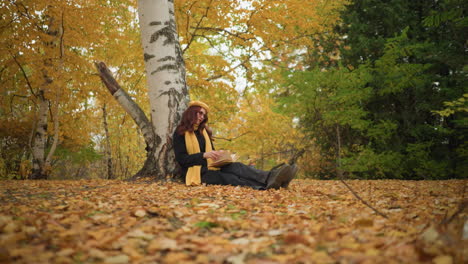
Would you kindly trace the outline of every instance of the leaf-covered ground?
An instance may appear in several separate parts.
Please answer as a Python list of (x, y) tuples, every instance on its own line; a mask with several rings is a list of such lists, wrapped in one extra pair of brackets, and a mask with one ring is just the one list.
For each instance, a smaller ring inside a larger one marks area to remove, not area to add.
[(295, 180), (288, 190), (255, 191), (251, 189), (227, 186), (210, 186), (188, 187), (175, 183), (131, 183), (119, 181), (85, 180), (79, 181), (0, 181), (0, 262), (9, 263), (259, 263), (461, 263), (468, 260), (467, 247), (468, 229), (467, 212), (462, 207), (467, 181), (441, 181), (348, 181), (354, 190), (381, 212), (388, 215), (388, 219), (383, 218), (357, 200), (340, 181)]

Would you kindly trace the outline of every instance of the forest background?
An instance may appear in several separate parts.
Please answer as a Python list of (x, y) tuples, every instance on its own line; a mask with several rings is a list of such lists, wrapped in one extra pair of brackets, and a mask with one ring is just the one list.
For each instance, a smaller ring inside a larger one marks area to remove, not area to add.
[[(307, 1), (297, 0), (239, 1), (179, 0), (175, 2), (178, 31), (187, 70), (187, 80), (191, 99), (205, 101), (211, 108), (210, 123), (215, 133), (215, 147), (236, 152), (241, 161), (266, 170), (278, 163), (300, 156), (301, 177), (328, 179), (344, 175), (348, 178), (446, 179), (451, 178), (465, 178), (468, 170), (467, 121), (467, 3), (461, 0), (425, 1), (382, 1), (370, 0), (348, 1)], [(97, 60), (104, 61), (112, 70), (117, 80), (140, 106), (148, 110), (148, 103), (136, 1), (26, 1), (1, 1), (0, 47), (0, 177), (4, 179), (27, 179), (31, 172), (33, 138), (38, 125), (47, 131), (45, 160), (49, 179), (128, 179), (140, 169), (145, 159), (145, 143), (133, 120), (115, 101), (102, 84), (93, 63)], [(40, 107), (47, 107), (47, 124), (39, 124)]]

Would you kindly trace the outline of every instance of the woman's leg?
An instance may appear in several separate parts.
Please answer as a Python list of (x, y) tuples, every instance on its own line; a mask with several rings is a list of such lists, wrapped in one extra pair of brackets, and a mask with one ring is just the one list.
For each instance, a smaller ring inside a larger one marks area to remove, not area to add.
[(237, 175), (238, 177), (257, 182), (262, 184), (266, 184), (268, 178), (269, 172), (256, 169), (252, 167), (238, 162), (235, 162), (222, 167), (221, 168), (221, 172), (226, 173)]
[(204, 173), (201, 177), (202, 182), (208, 184), (228, 185), (239, 186), (247, 186), (256, 189), (265, 189), (265, 184), (260, 183), (252, 180), (240, 177), (234, 174), (228, 173), (221, 171), (217, 171), (209, 170)]

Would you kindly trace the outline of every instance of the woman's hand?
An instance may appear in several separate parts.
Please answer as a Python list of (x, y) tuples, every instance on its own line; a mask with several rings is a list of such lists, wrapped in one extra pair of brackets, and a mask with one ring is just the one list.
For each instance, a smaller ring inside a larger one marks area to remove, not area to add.
[(221, 155), (221, 151), (209, 151), (211, 152), (206, 152), (203, 154), (203, 158), (208, 159), (206, 158), (211, 158), (213, 160), (217, 160)]

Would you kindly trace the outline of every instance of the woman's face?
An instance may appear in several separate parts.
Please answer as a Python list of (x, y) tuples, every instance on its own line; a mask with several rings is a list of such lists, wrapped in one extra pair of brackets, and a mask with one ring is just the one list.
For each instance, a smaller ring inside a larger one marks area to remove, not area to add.
[(197, 117), (195, 121), (195, 124), (199, 125), (200, 124), (203, 122), (206, 117), (206, 110), (204, 108), (200, 108), (200, 109), (197, 113)]

